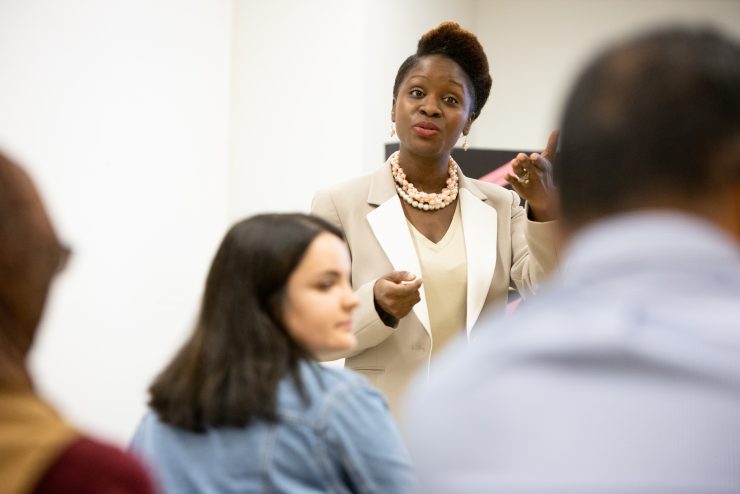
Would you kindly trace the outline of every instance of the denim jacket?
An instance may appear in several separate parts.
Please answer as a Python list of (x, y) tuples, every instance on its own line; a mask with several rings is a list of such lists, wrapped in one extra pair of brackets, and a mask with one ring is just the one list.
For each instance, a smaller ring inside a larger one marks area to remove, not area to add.
[(370, 386), (363, 377), (346, 370), (329, 368), (313, 362), (305, 362), (300, 365), (300, 374), (310, 403), (304, 404), (291, 377), (284, 377), (279, 385), (277, 401), (278, 423), (254, 422), (243, 428), (212, 428), (203, 433), (194, 433), (165, 424), (151, 411), (143, 418), (131, 443), (131, 450), (149, 464), (162, 493), (182, 494), (269, 493), (405, 493), (413, 490), (413, 480), (407, 452), (381, 394)]

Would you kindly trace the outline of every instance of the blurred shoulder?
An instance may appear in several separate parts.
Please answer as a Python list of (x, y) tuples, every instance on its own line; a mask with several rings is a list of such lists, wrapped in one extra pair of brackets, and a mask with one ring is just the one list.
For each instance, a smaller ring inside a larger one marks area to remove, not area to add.
[(365, 377), (353, 371), (343, 368), (332, 367), (316, 362), (303, 362), (301, 365), (301, 377), (306, 388), (310, 392), (317, 395), (322, 399), (357, 389), (366, 390), (371, 390), (373, 389)]
[(357, 401), (366, 403), (377, 402), (385, 402), (379, 391), (372, 387), (365, 377), (349, 369), (332, 367), (316, 362), (302, 362), (300, 370), (301, 381), (308, 398), (308, 403), (302, 402), (300, 394), (291, 378), (284, 383), (287, 387), (281, 394), (282, 411), (289, 413), (298, 411), (303, 414), (306, 419), (319, 420), (350, 401)]
[(130, 494), (137, 493), (146, 494), (154, 492), (150, 479), (144, 467), (136, 458), (116, 447), (109, 445), (83, 435), (68, 446), (44, 475), (33, 492), (39, 494), (57, 492), (73, 492), (81, 494), (92, 493)]

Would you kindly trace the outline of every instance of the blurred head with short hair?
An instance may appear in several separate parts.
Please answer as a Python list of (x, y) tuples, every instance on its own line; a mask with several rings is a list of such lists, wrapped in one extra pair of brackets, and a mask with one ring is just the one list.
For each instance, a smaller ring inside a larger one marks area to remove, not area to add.
[(37, 190), (26, 172), (0, 152), (0, 385), (17, 388), (31, 387), (31, 379), (25, 367), (25, 358), (32, 344), (43, 309), (51, 281), (66, 257), (67, 250), (61, 246)]
[(555, 173), (561, 189), (563, 219), (567, 228), (572, 230), (606, 215), (646, 208), (676, 208), (703, 215), (740, 237), (740, 66), (740, 45), (711, 29), (692, 29), (673, 27), (656, 30), (614, 46), (597, 57), (581, 74), (568, 98), (561, 124), (561, 150)]

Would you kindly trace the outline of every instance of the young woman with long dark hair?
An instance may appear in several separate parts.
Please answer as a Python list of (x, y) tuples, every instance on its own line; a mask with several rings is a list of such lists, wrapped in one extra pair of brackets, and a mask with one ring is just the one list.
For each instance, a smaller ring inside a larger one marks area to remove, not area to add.
[(350, 257), (342, 233), (324, 220), (303, 214), (275, 214), (254, 216), (235, 225), (225, 236), (208, 274), (200, 315), (192, 335), (151, 386), (150, 412), (141, 422), (131, 448), (150, 463), (164, 493), (205, 492), (408, 492), (411, 476), (407, 454), (381, 394), (371, 388), (364, 378), (348, 371), (328, 368), (314, 361), (314, 355), (329, 351), (347, 351), (357, 343), (352, 328), (352, 313), (358, 302), (350, 283)]

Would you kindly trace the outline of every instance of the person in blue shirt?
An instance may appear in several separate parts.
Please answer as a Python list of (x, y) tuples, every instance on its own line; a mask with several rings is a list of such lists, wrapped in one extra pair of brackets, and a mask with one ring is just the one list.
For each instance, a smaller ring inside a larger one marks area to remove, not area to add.
[(142, 420), (131, 443), (131, 450), (148, 463), (162, 493), (188, 494), (263, 492), (306, 493), (402, 493), (411, 491), (413, 482), (408, 455), (382, 396), (363, 377), (346, 370), (321, 366), (313, 357), (320, 352), (348, 350), (357, 343), (352, 328), (352, 313), (358, 302), (350, 283), (351, 261), (341, 231), (321, 219), (303, 214), (271, 214), (256, 216), (239, 222), (227, 233), (215, 257), (207, 279), (200, 314), (192, 334), (150, 387), (150, 411)]
[(561, 122), (560, 151), (553, 166), (560, 193), (560, 223), (567, 241), (559, 274), (505, 321), (482, 316), (474, 346), (460, 341), (441, 357), (431, 382), (422, 374), (408, 396), (406, 437), (423, 494), (444, 493), (567, 494), (740, 493), (740, 41), (707, 27), (666, 26), (645, 32), (607, 48), (584, 69), (570, 93)]

